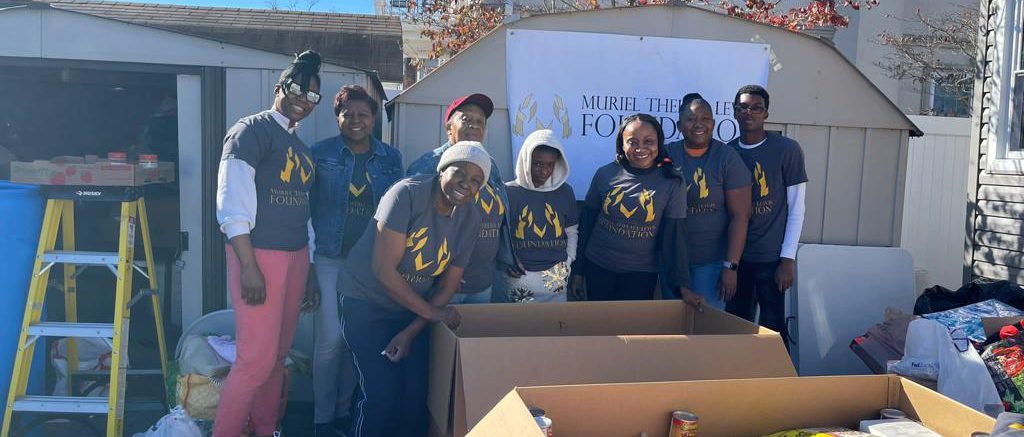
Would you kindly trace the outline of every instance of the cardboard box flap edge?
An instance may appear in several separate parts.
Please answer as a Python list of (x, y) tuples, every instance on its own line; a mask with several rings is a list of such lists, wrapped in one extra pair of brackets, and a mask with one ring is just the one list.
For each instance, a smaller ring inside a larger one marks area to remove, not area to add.
[[(915, 383), (892, 375), (862, 375), (857, 376), (747, 379), (735, 380), (580, 385), (515, 388), (503, 398), (468, 435), (494, 437), (527, 435), (540, 436), (530, 431), (507, 432), (501, 425), (524, 424), (530, 419), (527, 404), (544, 408), (559, 434), (571, 437), (585, 435), (635, 435), (644, 430), (658, 436), (667, 427), (669, 411), (689, 408), (701, 417), (701, 428), (713, 435), (761, 435), (786, 429), (814, 426), (839, 426), (856, 427), (860, 420), (875, 418), (880, 408), (901, 408), (926, 426), (947, 437), (968, 437), (975, 431), (990, 432), (995, 423), (993, 419)], [(738, 411), (750, 420), (735, 420)], [(513, 402), (507, 395), (518, 395), (520, 402)]]
[(530, 413), (528, 407), (519, 395), (516, 389), (512, 389), (492, 410), (488, 417), (493, 414), (494, 418), (471, 429), (466, 437), (488, 437), (504, 435), (531, 437), (545, 437)]
[[(465, 412), (465, 425), (456, 421), (455, 428), (472, 428), (511, 387), (671, 381), (757, 378), (766, 377), (796, 377), (797, 373), (780, 337), (773, 335), (638, 336), (517, 338), (476, 338), (460, 339), (457, 364), (461, 370), (463, 402), (454, 403), (454, 407)], [(470, 367), (461, 363), (476, 363)]]

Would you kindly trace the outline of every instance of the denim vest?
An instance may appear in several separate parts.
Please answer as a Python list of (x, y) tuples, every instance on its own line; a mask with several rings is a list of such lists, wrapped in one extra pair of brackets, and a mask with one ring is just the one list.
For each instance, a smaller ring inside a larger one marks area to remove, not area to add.
[[(349, 195), (348, 186), (351, 181), (354, 163), (354, 155), (346, 145), (343, 136), (339, 135), (319, 141), (311, 147), (314, 162), (316, 166), (316, 180), (310, 192), (312, 224), (315, 232), (316, 254), (334, 258), (341, 256), (341, 244), (348, 209)], [(371, 156), (365, 164), (372, 188), (374, 204), (378, 204), (382, 196), (393, 183), (402, 178), (402, 159), (400, 151), (396, 148), (371, 137)]]
[[(424, 174), (437, 174), (437, 169), (441, 156), (453, 144), (446, 142), (437, 148), (423, 155), (410, 164), (406, 172), (406, 177)], [(509, 215), (511, 211), (506, 207), (506, 213), (502, 221), (500, 233), (500, 244), (497, 262), (507, 265), (515, 265), (515, 257), (511, 247), (510, 220)], [(488, 181), (498, 194), (505, 205), (509, 205), (507, 191), (495, 161), (491, 157), (491, 168)]]

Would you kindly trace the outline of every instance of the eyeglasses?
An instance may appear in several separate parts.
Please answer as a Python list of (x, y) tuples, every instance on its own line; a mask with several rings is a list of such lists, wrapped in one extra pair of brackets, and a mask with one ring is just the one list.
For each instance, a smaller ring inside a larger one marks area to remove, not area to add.
[(302, 98), (314, 104), (318, 104), (321, 99), (321, 94), (311, 91), (302, 92), (302, 87), (293, 81), (289, 80), (283, 86), (286, 92), (292, 96)]
[(762, 106), (750, 106), (743, 104), (733, 104), (734, 112), (738, 113), (743, 112), (750, 114), (761, 114), (765, 112), (766, 108)]

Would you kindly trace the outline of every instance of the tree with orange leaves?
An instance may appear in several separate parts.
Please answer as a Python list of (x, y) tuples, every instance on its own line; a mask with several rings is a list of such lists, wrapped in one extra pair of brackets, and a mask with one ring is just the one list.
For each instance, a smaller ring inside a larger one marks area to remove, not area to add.
[(640, 7), (670, 3), (690, 4), (719, 10), (729, 15), (796, 31), (825, 27), (843, 28), (849, 26), (848, 11), (859, 11), (862, 7), (869, 9), (877, 5), (880, 0), (809, 0), (805, 6), (784, 10), (778, 7), (782, 0), (650, 0), (544, 0), (538, 3), (518, 0), (412, 0), (403, 12), (403, 17), (409, 22), (423, 26), (422, 35), (432, 43), (429, 58), (436, 59), (456, 54), (504, 22), (507, 17), (506, 5), (517, 12), (531, 15), (567, 11), (597, 9), (611, 7)]

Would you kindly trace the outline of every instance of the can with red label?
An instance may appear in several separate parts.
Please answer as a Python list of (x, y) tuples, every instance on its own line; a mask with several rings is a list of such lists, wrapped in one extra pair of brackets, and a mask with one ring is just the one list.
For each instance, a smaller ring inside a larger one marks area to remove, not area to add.
[(698, 429), (698, 416), (692, 412), (681, 410), (672, 412), (671, 423), (669, 433), (669, 437), (696, 437)]

